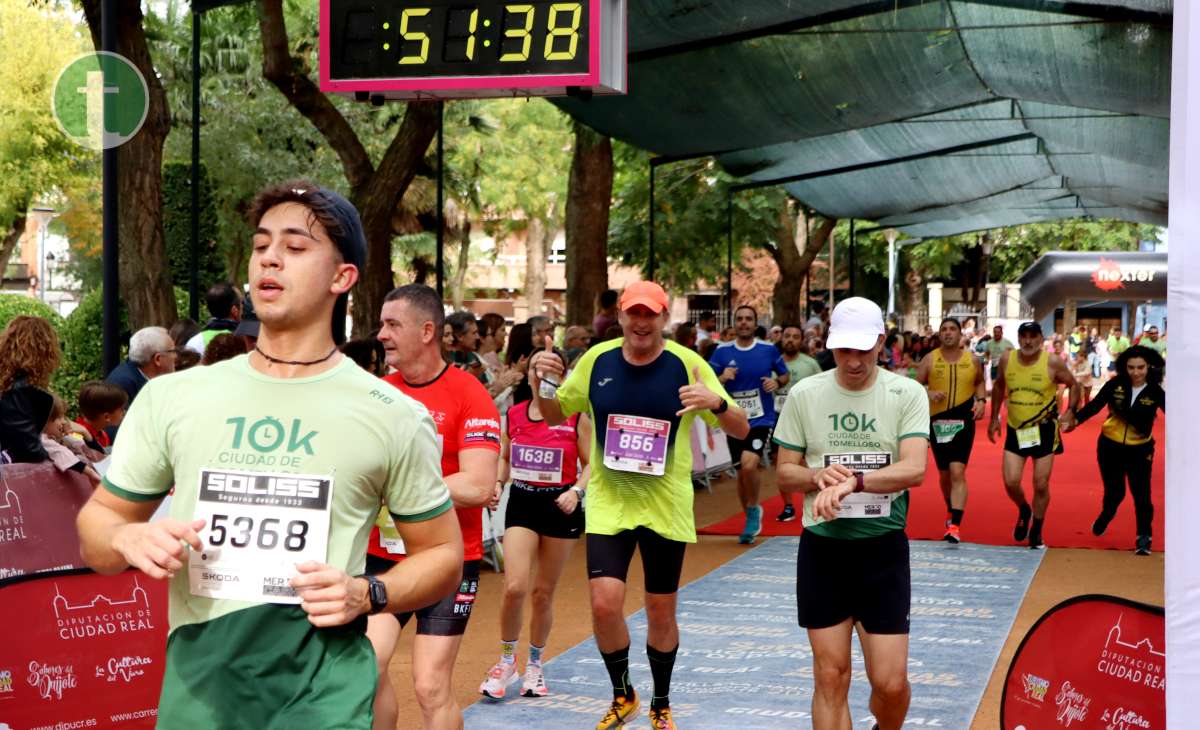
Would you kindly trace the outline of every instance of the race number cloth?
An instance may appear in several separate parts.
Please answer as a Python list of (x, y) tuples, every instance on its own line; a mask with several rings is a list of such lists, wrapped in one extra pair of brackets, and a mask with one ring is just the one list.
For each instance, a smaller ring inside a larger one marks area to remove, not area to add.
[(773, 396), (762, 388), (763, 378), (790, 373), (777, 347), (757, 340), (749, 348), (743, 348), (734, 341), (719, 345), (708, 362), (718, 376), (728, 367), (736, 368), (738, 374), (724, 385), (738, 406), (746, 410), (751, 426), (773, 427), (777, 418)]
[[(131, 406), (119, 432), (103, 487), (131, 501), (159, 500), (174, 486), (169, 516), (182, 521), (192, 520), (200, 500), (201, 473), (285, 474), (293, 478), (330, 475), (326, 563), (354, 576), (363, 572), (368, 532), (381, 503), (400, 521), (424, 521), (450, 510), (449, 495), (438, 468), (433, 424), (422, 407), (345, 359), (326, 372), (309, 378), (279, 379), (260, 374), (243, 357), (150, 380)], [(192, 595), (188, 569), (169, 579), (170, 634), (160, 727), (244, 727), (269, 724), (247, 710), (249, 706), (297, 711), (296, 726), (321, 727), (347, 726), (344, 717), (360, 700), (332, 689), (338, 678), (372, 676), (374, 661), (369, 645), (360, 646), (361, 635), (313, 628), (299, 606)], [(222, 560), (238, 558), (237, 544), (271, 545), (275, 533), (284, 552), (301, 529), (283, 518), (278, 526), (255, 519), (252, 531), (243, 538), (244, 523), (214, 518), (199, 533), (206, 546), (225, 529), (224, 541), (217, 547)], [(277, 481), (273, 486), (257, 482), (254, 489), (284, 497), (294, 486)], [(290, 686), (260, 677), (262, 666), (288, 667), (275, 673), (290, 680)], [(202, 554), (189, 553), (188, 564), (204, 559)], [(313, 523), (307, 540), (323, 529)], [(286, 692), (282, 701), (270, 692)]]
[(933, 420), (932, 427), (932, 435), (936, 443), (941, 444), (950, 443), (958, 434), (966, 428), (966, 423), (963, 419), (945, 420)]
[[(894, 493), (882, 494), (862, 492), (849, 495), (842, 499), (837, 515), (837, 519), (878, 518), (890, 516)], [(891, 454), (881, 452), (863, 452), (861, 453), (827, 453), (824, 457), (824, 465), (841, 464), (852, 471), (865, 473), (883, 468), (891, 463)]]
[[(706, 362), (694, 352), (669, 340), (655, 361), (645, 365), (631, 365), (622, 353), (623, 338), (599, 344), (586, 351), (558, 391), (558, 400), (565, 414), (590, 413), (594, 427), (590, 462), (592, 467), (587, 493), (586, 529), (589, 533), (610, 535), (642, 525), (670, 540), (695, 542), (691, 469), (692, 455), (687, 435), (698, 412), (676, 415), (682, 408), (678, 389), (691, 383), (693, 370), (698, 367), (705, 385), (732, 405), (731, 400)], [(609, 464), (636, 461), (636, 456), (624, 452), (633, 445), (633, 430), (625, 430), (630, 437), (623, 448), (621, 442), (625, 419), (660, 424), (638, 431), (638, 447), (645, 449), (647, 436), (665, 434), (665, 438), (653, 438), (649, 454), (664, 448), (661, 475), (615, 468)], [(718, 425), (718, 418), (707, 410), (698, 413), (711, 426)], [(622, 417), (619, 423), (614, 434), (612, 417)]]
[(667, 456), (667, 448), (671, 433), (671, 421), (619, 414), (610, 414), (607, 418), (604, 454), (604, 466), (614, 470), (659, 476), (664, 475)]
[(730, 395), (734, 400), (737, 405), (745, 411), (747, 416), (752, 422), (760, 419), (765, 415), (764, 405), (764, 393), (757, 389), (745, 391), (731, 391)]
[[(443, 477), (459, 473), (459, 454), (464, 450), (479, 448), (488, 449), (498, 453), (500, 449), (500, 421), (497, 409), (486, 389), (476, 378), (465, 371), (447, 366), (440, 375), (431, 382), (418, 385), (408, 384), (398, 372), (382, 379), (425, 407), (433, 420), (441, 443), (441, 470)], [(483, 554), (482, 525), (482, 508), (455, 508), (463, 535), (465, 560), (479, 560)], [(382, 546), (379, 531), (374, 529), (367, 549), (374, 555), (395, 560), (397, 555)]]
[(189, 563), (190, 590), (194, 595), (250, 601), (281, 603), (299, 603), (301, 599), (290, 585), (290, 579), (298, 574), (294, 565), (306, 561), (326, 562), (330, 519), (329, 509), (333, 483), (331, 477), (213, 470), (204, 469), (201, 474), (194, 519), (204, 519), (209, 527), (198, 560), (195, 555)]
[(1094, 728), (1106, 730), (1136, 730), (1166, 728), (1166, 650), (1164, 609), (1102, 594), (1073, 597), (1051, 609), (1036, 622), (1017, 650), (1006, 676), (1001, 705), (1001, 727), (1005, 730), (1045, 728)]
[[(849, 461), (853, 470), (868, 471), (898, 461), (901, 441), (910, 438), (929, 439), (929, 407), (925, 388), (910, 379), (877, 367), (875, 383), (863, 391), (849, 391), (838, 384), (836, 369), (808, 378), (791, 389), (785, 408), (775, 429), (774, 440), (783, 447), (804, 453), (807, 465), (818, 466), (838, 461)], [(874, 536), (905, 527), (909, 495), (906, 490), (892, 494), (887, 515), (860, 515), (871, 519), (836, 519), (825, 522), (813, 513), (816, 492), (805, 494), (803, 521), (804, 528), (826, 537), (848, 539)]]
[(553, 427), (548, 426), (543, 419), (531, 419), (529, 413), (530, 401), (525, 401), (509, 409), (506, 415), (506, 427), (510, 445), (510, 473), (512, 477), (534, 486), (557, 487), (575, 484), (578, 477), (578, 415), (572, 416), (563, 423)]

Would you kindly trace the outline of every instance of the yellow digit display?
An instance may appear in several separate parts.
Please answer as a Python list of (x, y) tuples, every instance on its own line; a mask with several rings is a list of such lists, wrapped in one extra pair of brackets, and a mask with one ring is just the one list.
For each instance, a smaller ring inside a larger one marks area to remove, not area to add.
[[(554, 3), (550, 8), (547, 24), (548, 34), (545, 43), (544, 56), (547, 61), (562, 60), (572, 60), (576, 56), (579, 38), (579, 31), (582, 13), (582, 5), (578, 3)], [(569, 40), (567, 51), (554, 51), (556, 39), (567, 36)], [(570, 13), (570, 20), (567, 26), (560, 25), (559, 14)]]
[(531, 33), (534, 21), (534, 6), (527, 4), (505, 5), (505, 15), (524, 14), (524, 26), (517, 28), (509, 28), (505, 30), (505, 38), (521, 38), (522, 48), (520, 52), (510, 52), (500, 55), (499, 62), (527, 61), (529, 57), (532, 38)]
[(469, 36), (466, 48), (466, 57), (470, 60), (474, 60), (474, 55), (476, 40), (475, 35), (477, 27), (479, 11), (477, 7), (471, 13), (469, 21)]
[(404, 55), (399, 60), (400, 65), (423, 64), (428, 60), (430, 40), (427, 34), (420, 32), (410, 32), (408, 28), (410, 19), (416, 17), (422, 17), (427, 15), (431, 12), (431, 8), (407, 8), (402, 11), (400, 26), (400, 35), (405, 41), (420, 42), (420, 52), (415, 55)]

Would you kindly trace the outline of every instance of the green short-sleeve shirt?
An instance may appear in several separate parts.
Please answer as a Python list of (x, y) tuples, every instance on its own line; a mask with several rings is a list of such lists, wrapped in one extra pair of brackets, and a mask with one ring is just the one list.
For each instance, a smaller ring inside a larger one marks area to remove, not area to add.
[[(173, 486), (170, 516), (184, 521), (193, 518), (201, 469), (231, 470), (333, 476), (327, 563), (355, 576), (363, 572), (367, 539), (381, 503), (399, 520), (424, 521), (451, 509), (448, 490), (442, 478), (433, 423), (424, 407), (363, 370), (348, 358), (327, 372), (308, 378), (276, 379), (252, 369), (246, 356), (150, 380), (131, 406), (119, 432), (103, 487), (118, 496), (135, 501), (162, 499)], [(273, 714), (288, 708), (298, 727), (368, 727), (375, 659), (357, 623), (329, 630), (312, 627), (299, 606), (218, 599), (191, 595), (187, 569), (170, 578), (167, 664), (158, 727), (248, 727), (280, 720)], [(259, 683), (259, 674), (288, 675), (288, 681)], [(259, 693), (237, 700), (246, 687), (256, 687)], [(353, 718), (361, 709), (365, 724)]]
[[(928, 439), (930, 417), (927, 397), (923, 387), (911, 380), (879, 367), (875, 383), (864, 391), (849, 391), (838, 384), (835, 369), (807, 378), (792, 388), (774, 433), (774, 440), (782, 446), (805, 454), (806, 463), (813, 468), (824, 468), (830, 456), (861, 455), (863, 463), (890, 464), (898, 462), (901, 441), (908, 438)], [(823, 536), (847, 539), (869, 537), (905, 528), (909, 493), (905, 490), (895, 495), (887, 517), (845, 518), (826, 521), (815, 516), (812, 509), (817, 495), (811, 491), (804, 496), (803, 527)]]

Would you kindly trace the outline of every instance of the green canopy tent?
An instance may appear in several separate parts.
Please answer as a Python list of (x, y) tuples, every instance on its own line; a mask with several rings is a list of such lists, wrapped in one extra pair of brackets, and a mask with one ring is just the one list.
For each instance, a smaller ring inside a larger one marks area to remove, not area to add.
[(813, 210), (835, 217), (868, 219), (915, 237), (937, 237), (1020, 223), (1090, 216), (1166, 225), (1172, 4), (1169, 0), (890, 0), (886, 2), (811, 0), (804, 2), (698, 0), (683, 6), (671, 0), (631, 3), (628, 96), (556, 99), (558, 106), (597, 130), (664, 156), (661, 160), (711, 156), (747, 185), (778, 184)]

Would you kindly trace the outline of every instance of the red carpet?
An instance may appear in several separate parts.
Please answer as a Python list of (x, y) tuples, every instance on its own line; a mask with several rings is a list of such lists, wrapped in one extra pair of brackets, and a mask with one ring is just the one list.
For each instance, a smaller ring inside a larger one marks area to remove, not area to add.
[[(1103, 491), (1095, 456), (1097, 439), (1104, 416), (1103, 412), (1064, 438), (1065, 453), (1056, 457), (1051, 483), (1051, 499), (1044, 530), (1044, 538), (1047, 546), (1132, 550), (1135, 538), (1135, 525), (1132, 499), (1127, 495), (1104, 536), (1096, 537), (1091, 534), (1091, 525), (1099, 512)], [(1001, 476), (1002, 443), (991, 444), (987, 439), (985, 422), (979, 422), (976, 442), (967, 471), (969, 497), (962, 527), (963, 539), (968, 542), (1013, 546), (1012, 531), (1018, 512), (1005, 493)], [(946, 513), (933, 458), (930, 454), (926, 478), (922, 487), (911, 490), (907, 532), (913, 539), (941, 539)], [(1165, 430), (1164, 419), (1158, 418), (1155, 431), (1157, 445), (1152, 482), (1152, 494), (1155, 507), (1153, 550), (1163, 550), (1163, 530)], [(782, 508), (781, 498), (776, 494), (763, 502), (764, 512), (763, 536), (800, 535), (800, 519), (787, 523), (778, 523), (775, 518)], [(739, 512), (721, 521), (701, 528), (700, 534), (723, 535), (740, 535), (745, 517)], [(1024, 480), (1027, 499), (1031, 497), (1031, 463), (1026, 463)], [(764, 485), (764, 498), (774, 487)], [(733, 488), (727, 481), (722, 481), (721, 488)], [(797, 494), (794, 501), (799, 509), (800, 500)]]

